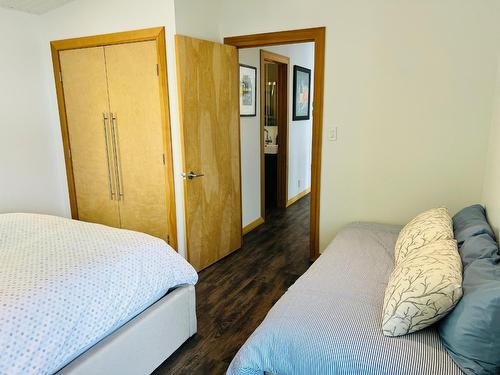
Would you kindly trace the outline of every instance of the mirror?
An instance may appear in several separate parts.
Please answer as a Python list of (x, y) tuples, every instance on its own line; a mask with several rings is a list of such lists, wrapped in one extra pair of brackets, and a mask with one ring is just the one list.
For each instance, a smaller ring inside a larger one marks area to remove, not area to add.
[(277, 126), (277, 92), (278, 70), (278, 65), (274, 63), (265, 63), (265, 101), (264, 116), (265, 126)]

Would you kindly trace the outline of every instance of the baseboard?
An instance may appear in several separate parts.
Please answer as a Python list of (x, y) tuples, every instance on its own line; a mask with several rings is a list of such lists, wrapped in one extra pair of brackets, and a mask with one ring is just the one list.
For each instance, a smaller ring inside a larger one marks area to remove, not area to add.
[(287, 201), (286, 207), (288, 207), (296, 202), (302, 198), (308, 195), (311, 191), (310, 187), (309, 189), (308, 187), (307, 189), (299, 193)]
[(259, 226), (264, 223), (264, 219), (261, 217), (259, 217), (259, 218), (245, 226), (242, 230), (243, 235), (245, 235), (255, 229)]

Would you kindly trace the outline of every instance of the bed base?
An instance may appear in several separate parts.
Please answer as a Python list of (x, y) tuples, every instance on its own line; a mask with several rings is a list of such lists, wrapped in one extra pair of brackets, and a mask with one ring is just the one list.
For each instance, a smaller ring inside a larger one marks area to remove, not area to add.
[(195, 290), (193, 285), (186, 285), (178, 288), (168, 294), (113, 333), (102, 340), (71, 362), (56, 374), (61, 375), (98, 375), (103, 374), (142, 375), (151, 373), (190, 337), (196, 333), (197, 327), (195, 305)]

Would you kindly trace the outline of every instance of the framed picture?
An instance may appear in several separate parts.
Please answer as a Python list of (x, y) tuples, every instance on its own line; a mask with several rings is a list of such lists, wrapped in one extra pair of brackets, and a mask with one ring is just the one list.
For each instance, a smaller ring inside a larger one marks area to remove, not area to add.
[(256, 104), (257, 94), (256, 90), (257, 74), (257, 68), (251, 66), (240, 64), (240, 116), (245, 117), (252, 116), (256, 116)]
[(293, 121), (304, 120), (310, 120), (310, 96), (311, 74), (311, 70), (300, 66), (294, 65), (293, 76)]

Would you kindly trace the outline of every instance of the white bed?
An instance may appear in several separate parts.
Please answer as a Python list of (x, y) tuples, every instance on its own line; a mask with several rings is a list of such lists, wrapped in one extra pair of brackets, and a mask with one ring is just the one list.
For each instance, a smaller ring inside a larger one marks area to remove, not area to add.
[(89, 374), (114, 373), (142, 374), (151, 372), (189, 337), (196, 332), (194, 285), (197, 281), (197, 274), (191, 266), (162, 240), (140, 233), (45, 215), (21, 214), (2, 214), (0, 218), (0, 345), (0, 373), (18, 374), (25, 373), (50, 374), (57, 372)]

